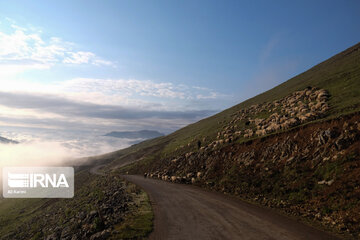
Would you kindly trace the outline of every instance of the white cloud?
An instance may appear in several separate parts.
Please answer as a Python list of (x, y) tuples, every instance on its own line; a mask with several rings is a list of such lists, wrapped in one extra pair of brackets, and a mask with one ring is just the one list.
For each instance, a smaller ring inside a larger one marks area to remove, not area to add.
[(215, 99), (219, 97), (219, 96), (220, 95), (215, 92), (210, 92), (210, 94), (208, 95), (203, 95), (201, 94), (197, 95), (197, 99)]
[(109, 61), (101, 59), (102, 58), (97, 57), (94, 53), (90, 52), (84, 52), (80, 51), (78, 52), (67, 52), (67, 54), (68, 56), (63, 59), (63, 63), (72, 64), (91, 64), (99, 66), (100, 65), (109, 65), (109, 66), (113, 65), (113, 63)]
[(13, 31), (7, 32), (0, 30), (0, 69), (8, 69), (5, 74), (1, 72), (1, 76), (8, 76), (22, 72), (29, 69), (41, 69), (48, 68), (56, 64), (64, 63), (69, 64), (90, 64), (98, 66), (102, 65), (113, 66), (115, 65), (111, 62), (103, 59), (97, 56), (95, 53), (87, 51), (80, 51), (74, 50), (74, 43), (66, 42), (59, 38), (53, 37), (46, 39), (42, 38), (41, 32), (33, 28), (29, 28), (29, 29), (15, 25), (12, 20), (7, 20), (11, 22), (10, 26)]
[(210, 115), (219, 107), (215, 104), (208, 104), (213, 100), (224, 96), (208, 88), (194, 87), (163, 82), (159, 83), (148, 81), (116, 79), (98, 79), (77, 78), (68, 81), (48, 84), (27, 82), (22, 83), (17, 81), (13, 84), (8, 84), (0, 93), (1, 100), (0, 107), (0, 126), (6, 126), (51, 129), (101, 129), (111, 131), (120, 127), (124, 129), (150, 129), (154, 127), (169, 130), (173, 130)]
[[(30, 142), (32, 143), (12, 144), (0, 144), (0, 167), (9, 166), (20, 166), (53, 165), (57, 165), (61, 164), (70, 159), (74, 158), (74, 153), (57, 142)], [(44, 151), (44, 149), (51, 149), (51, 151)], [(79, 155), (75, 155), (76, 158)]]
[(66, 48), (60, 45), (60, 43), (56, 44), (51, 42), (46, 44), (37, 33), (28, 33), (22, 30), (15, 30), (14, 32), (9, 34), (0, 31), (0, 59), (3, 62), (10, 62), (14, 63), (14, 61), (29, 62), (48, 63), (57, 62), (59, 57), (62, 57)]
[[(0, 82), (2, 81), (6, 81), (6, 85), (1, 88), (3, 89), (8, 87), (7, 85), (16, 85), (10, 81), (7, 79), (17, 74), (24, 72), (24, 71), (36, 69), (40, 70), (45, 69), (49, 69), (51, 66), (48, 64), (35, 63), (27, 64), (14, 64), (9, 63), (5, 64), (0, 64)], [(18, 85), (19, 83), (15, 84)]]
[[(9, 81), (2, 87), (1, 91), (6, 92), (27, 94), (34, 95), (47, 95), (67, 99), (71, 101), (89, 103), (100, 105), (111, 105), (142, 110), (163, 111), (186, 111), (208, 109), (216, 110), (220, 108), (219, 104), (213, 102), (220, 99), (225, 100), (230, 97), (208, 88), (187, 86), (183, 84), (178, 85), (167, 82), (162, 82), (158, 83), (150, 80), (145, 81), (133, 79), (102, 79), (80, 78), (76, 78), (67, 81), (47, 83), (41, 83), (17, 80), (13, 82)], [(205, 106), (208, 101), (209, 105)]]
[[(60, 138), (65, 131), (71, 131), (83, 141), (86, 137), (77, 131), (101, 132), (101, 134), (115, 130), (129, 130), (156, 129), (164, 132), (168, 132), (184, 126), (211, 114), (220, 107), (208, 102), (225, 96), (208, 88), (148, 80), (126, 79), (109, 79), (77, 78), (60, 82), (34, 82), (17, 75), (16, 81), (8, 81), (13, 76), (29, 70), (39, 70), (48, 69), (57, 64), (74, 65), (85, 64), (99, 66), (116, 66), (113, 62), (101, 58), (91, 51), (77, 49), (75, 44), (68, 42), (56, 37), (45, 37), (36, 27), (18, 27), (12, 19), (10, 23), (10, 31), (5, 31), (0, 27), (0, 83), (3, 83), (0, 92), (3, 96), (0, 102), (0, 129), (33, 129), (37, 136), (40, 130), (45, 130)], [(50, 146), (44, 145), (42, 141), (27, 145), (22, 149), (17, 147), (6, 149), (6, 152), (12, 156), (17, 152), (31, 156), (26, 152), (40, 152), (45, 148), (59, 149), (55, 156), (68, 157), (63, 154), (63, 142), (54, 142)], [(118, 142), (110, 148), (103, 148), (99, 150), (98, 134), (94, 140), (81, 144), (89, 146), (93, 141), (94, 145), (80, 151), (82, 155), (96, 154), (88, 151), (91, 149), (101, 153), (116, 149), (126, 144)], [(67, 140), (66, 145), (71, 144)], [(36, 153), (33, 160), (37, 158)]]
[[(126, 79), (77, 78), (60, 82), (36, 82), (27, 80), (23, 75), (17, 77), (15, 81), (9, 80), (13, 76), (26, 71), (48, 69), (57, 64), (76, 65), (85, 64), (98, 66), (102, 65), (115, 67), (115, 64), (98, 56), (90, 51), (77, 49), (75, 44), (56, 37), (44, 37), (39, 29), (32, 27), (20, 27), (13, 21), (8, 20), (11, 31), (5, 31), (0, 27), (0, 82), (3, 83), (0, 93), (4, 95), (0, 104), (0, 127), (17, 127), (43, 129), (99, 129), (109, 131), (120, 127), (125, 130), (151, 129), (153, 127), (160, 129), (173, 130), (197, 120), (212, 113), (220, 107), (215, 104), (206, 104), (211, 101), (225, 96), (208, 88), (148, 80)], [(6, 93), (14, 95), (10, 102), (10, 98)]]
[(95, 57), (95, 54), (90, 52), (68, 52), (68, 54), (69, 56), (64, 59), (63, 62), (65, 63), (78, 64), (89, 63), (90, 60)]
[(167, 82), (158, 83), (150, 80), (120, 79), (103, 79), (81, 78), (78, 78), (70, 80), (61, 83), (62, 91), (68, 92), (85, 93), (91, 93), (98, 97), (102, 93), (109, 97), (116, 95), (121, 96), (120, 102), (125, 100), (123, 99), (137, 96), (161, 99), (185, 100), (200, 99), (213, 99), (223, 97), (227, 96), (226, 95), (218, 93), (213, 90), (208, 88), (187, 86), (183, 84), (179, 85)]
[(92, 60), (92, 64), (99, 66), (100, 65), (106, 65), (116, 67), (116, 65), (110, 61), (98, 58), (96, 58)]

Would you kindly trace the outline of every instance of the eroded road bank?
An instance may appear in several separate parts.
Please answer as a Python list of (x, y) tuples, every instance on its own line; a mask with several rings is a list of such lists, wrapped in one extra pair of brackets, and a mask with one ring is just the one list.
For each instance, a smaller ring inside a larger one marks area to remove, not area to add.
[(173, 239), (252, 239), (324, 239), (328, 240), (337, 238), (329, 234), (313, 228), (278, 214), (271, 210), (249, 204), (218, 193), (210, 192), (188, 185), (174, 184), (157, 180), (145, 178), (141, 176), (125, 175), (125, 179), (134, 183), (141, 187), (149, 194), (154, 207), (155, 218), (154, 225), (154, 232), (150, 235), (150, 239), (162, 240)]

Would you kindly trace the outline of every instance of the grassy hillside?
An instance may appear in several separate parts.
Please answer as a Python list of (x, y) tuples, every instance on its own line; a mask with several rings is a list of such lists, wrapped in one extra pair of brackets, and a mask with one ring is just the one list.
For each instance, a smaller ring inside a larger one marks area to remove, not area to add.
[(309, 86), (325, 89), (330, 93), (331, 97), (329, 103), (331, 107), (328, 117), (332, 117), (355, 111), (360, 109), (360, 42), (354, 46), (317, 65), (309, 70), (283, 83), (272, 89), (243, 102), (216, 115), (186, 127), (172, 134), (168, 137), (175, 138), (179, 144), (182, 140), (205, 136), (213, 136), (218, 129), (226, 122), (230, 119), (233, 113), (243, 108), (256, 104), (273, 101), (284, 97), (295, 91), (303, 89)]
[(330, 95), (328, 103), (330, 108), (324, 118), (328, 119), (360, 110), (360, 42), (352, 47), (315, 66), (307, 71), (285, 82), (270, 90), (258, 95), (208, 118), (187, 126), (167, 136), (154, 139), (137, 144), (129, 148), (112, 153), (107, 156), (110, 159), (116, 159), (113, 165), (117, 165), (127, 159), (139, 160), (139, 159), (151, 161), (156, 158), (159, 158), (180, 153), (178, 150), (180, 146), (185, 146), (184, 151), (188, 151), (187, 145), (191, 143), (190, 149), (195, 147), (197, 140), (207, 143), (216, 138), (217, 133), (232, 120), (232, 116), (238, 111), (249, 107), (255, 104), (260, 104), (266, 102), (270, 102), (284, 97), (295, 91), (301, 90), (309, 86), (327, 90)]
[(296, 216), (303, 220), (351, 238), (360, 236), (359, 220), (359, 189), (355, 183), (360, 180), (360, 166), (359, 162), (360, 152), (360, 43), (276, 87), (211, 117), (190, 125), (164, 137), (148, 141), (118, 152), (122, 156), (114, 160), (113, 164), (120, 166), (128, 159), (133, 159), (133, 163), (122, 168), (123, 172), (134, 174), (146, 174), (150, 177), (178, 183), (194, 184), (202, 187), (232, 195), (279, 210), (286, 214)]
[(85, 169), (76, 173), (75, 180), (75, 194), (74, 198), (68, 199), (60, 199), (56, 198), (46, 199), (37, 198), (31, 199), (0, 199), (0, 239), (104, 239), (110, 237), (113, 239), (141, 239), (146, 237), (152, 230), (153, 212), (147, 194), (136, 186), (121, 179), (116, 173), (104, 176), (94, 175)]

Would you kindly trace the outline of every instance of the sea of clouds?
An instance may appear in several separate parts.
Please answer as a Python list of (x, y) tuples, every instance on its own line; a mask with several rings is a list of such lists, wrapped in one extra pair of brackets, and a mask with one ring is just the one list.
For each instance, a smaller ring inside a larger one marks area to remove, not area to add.
[(102, 133), (87, 131), (80, 131), (76, 132), (72, 131), (64, 131), (42, 130), (35, 132), (33, 130), (27, 131), (25, 130), (19, 131), (14, 130), (10, 131), (0, 130), (0, 136), (20, 142), (17, 144), (0, 144), (0, 167), (11, 166), (61, 166), (65, 164), (78, 165), (82, 163), (79, 159), (85, 157), (99, 155), (128, 147), (135, 141), (140, 141), (144, 139), (123, 139), (106, 136)]

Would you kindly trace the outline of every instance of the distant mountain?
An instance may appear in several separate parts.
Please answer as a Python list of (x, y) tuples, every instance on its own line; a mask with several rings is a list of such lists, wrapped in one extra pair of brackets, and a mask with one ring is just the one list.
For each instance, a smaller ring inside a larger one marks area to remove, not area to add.
[(12, 140), (8, 139), (0, 136), (0, 143), (9, 143), (16, 144), (19, 142)]
[(138, 138), (145, 139), (150, 139), (158, 137), (165, 135), (157, 131), (147, 130), (142, 130), (140, 131), (124, 131), (120, 132), (114, 131), (106, 134), (103, 136), (109, 136), (119, 138), (138, 139)]

